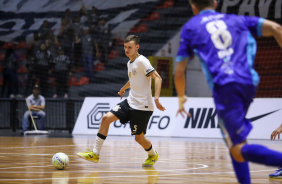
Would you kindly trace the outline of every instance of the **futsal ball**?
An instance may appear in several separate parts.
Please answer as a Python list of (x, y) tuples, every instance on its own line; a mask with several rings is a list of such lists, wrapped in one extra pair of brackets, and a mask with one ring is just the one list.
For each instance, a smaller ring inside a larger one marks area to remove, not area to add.
[(69, 159), (68, 157), (65, 153), (59, 152), (60, 153), (56, 153), (53, 157), (52, 160), (53, 166), (57, 169), (62, 170), (66, 168), (67, 167), (69, 163)]

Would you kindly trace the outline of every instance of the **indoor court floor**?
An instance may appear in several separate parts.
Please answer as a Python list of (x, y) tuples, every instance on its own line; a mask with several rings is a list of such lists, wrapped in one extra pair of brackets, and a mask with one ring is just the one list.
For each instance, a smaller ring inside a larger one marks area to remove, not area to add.
[[(147, 157), (147, 153), (134, 141), (134, 137), (128, 136), (108, 136), (102, 149), (99, 163), (91, 163), (76, 156), (77, 152), (85, 151), (86, 146), (92, 149), (95, 140), (95, 136), (74, 136), (70, 138), (58, 138), (43, 136), (30, 136), (28, 137), (0, 137), (0, 183), (47, 183), (66, 184), (70, 183), (109, 184), (177, 184), (181, 183), (190, 184), (218, 184), (237, 183), (232, 167), (227, 149), (221, 139), (172, 138), (154, 137), (148, 137), (160, 155), (158, 162), (152, 167), (142, 168), (142, 163)], [(257, 184), (265, 184), (270, 183), (275, 184), (282, 183), (282, 180), (269, 180), (268, 174), (274, 172), (278, 168), (264, 166), (255, 164), (250, 164), (252, 183)], [(56, 170), (52, 165), (51, 160), (53, 155), (58, 152), (64, 152), (69, 156), (70, 162), (69, 166), (64, 170)], [(282, 151), (281, 141), (252, 140), (248, 142), (263, 144), (280, 151)]]

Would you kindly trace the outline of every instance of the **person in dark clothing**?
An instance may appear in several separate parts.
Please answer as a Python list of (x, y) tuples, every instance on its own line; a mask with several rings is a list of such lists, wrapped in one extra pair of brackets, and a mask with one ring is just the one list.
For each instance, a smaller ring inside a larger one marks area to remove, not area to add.
[(54, 58), (53, 62), (55, 66), (54, 67), (53, 75), (55, 76), (56, 80), (56, 94), (53, 95), (53, 98), (57, 98), (59, 96), (64, 95), (64, 99), (68, 97), (68, 88), (67, 84), (68, 80), (68, 76), (72, 73), (70, 71), (71, 67), (71, 63), (70, 60), (68, 56), (64, 54), (64, 50), (61, 48), (59, 48), (58, 54), (59, 55)]
[(39, 50), (37, 51), (36, 56), (35, 75), (39, 78), (40, 82), (41, 90), (43, 96), (47, 96), (48, 82), (48, 78), (50, 70), (51, 59), (51, 55), (50, 51), (46, 49), (46, 47), (45, 43), (42, 43)]
[[(17, 55), (12, 48), (8, 48), (6, 52), (3, 64), (3, 84), (1, 92), (1, 96), (4, 97), (6, 97), (15, 98), (17, 94), (17, 97), (21, 97), (21, 95), (19, 95), (19, 83), (17, 71), (18, 67), (18, 57)], [(6, 87), (8, 87), (8, 95), (4, 95)]]

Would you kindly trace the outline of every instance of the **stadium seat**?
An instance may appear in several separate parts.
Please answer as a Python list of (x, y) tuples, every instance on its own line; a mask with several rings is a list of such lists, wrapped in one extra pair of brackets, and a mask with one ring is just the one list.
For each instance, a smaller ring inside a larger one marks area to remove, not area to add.
[(103, 71), (104, 69), (104, 63), (99, 63), (94, 67), (94, 71)]
[(5, 54), (4, 53), (0, 53), (0, 61), (4, 61), (5, 58)]
[(52, 86), (56, 86), (56, 81), (55, 77), (49, 77), (48, 79), (48, 83)]
[(149, 21), (156, 20), (160, 19), (160, 13), (158, 12), (153, 12), (151, 15), (141, 20), (144, 21)]
[(83, 72), (83, 68), (81, 67), (77, 68), (74, 70), (74, 74), (75, 73)]
[(17, 52), (19, 53), (16, 53), (18, 57), (19, 62), (20, 61), (24, 61), (26, 59), (26, 55), (21, 54), (23, 53)]
[(84, 77), (80, 78), (80, 79), (77, 85), (80, 86), (89, 84), (89, 78), (87, 77)]
[(124, 44), (124, 40), (123, 40), (120, 38), (116, 38), (115, 41), (115, 45), (118, 46), (123, 46)]
[(147, 25), (145, 24), (140, 24), (137, 29), (136, 32), (143, 32), (147, 31)]
[(0, 68), (0, 73), (2, 73), (3, 69), (1, 65)]
[(23, 65), (18, 69), (17, 73), (28, 73), (28, 69)]
[(26, 42), (22, 41), (24, 42), (19, 42), (16, 47), (18, 49), (24, 49), (28, 48)]
[(156, 7), (156, 9), (159, 9), (173, 7), (174, 5), (174, 4), (173, 0), (169, 0), (165, 1), (163, 5)]
[(78, 78), (76, 77), (70, 77), (68, 80), (68, 86), (77, 86), (78, 84)]
[(3, 78), (1, 76), (0, 81), (0, 86), (4, 85), (3, 84)]
[(113, 59), (119, 57), (119, 53), (118, 50), (114, 49), (115, 50), (111, 50), (110, 54), (108, 55), (108, 59)]
[(136, 26), (135, 26), (131, 28), (129, 32), (136, 33), (137, 31), (137, 30)]
[(3, 45), (2, 49), (14, 48), (14, 43), (12, 42), (7, 42)]

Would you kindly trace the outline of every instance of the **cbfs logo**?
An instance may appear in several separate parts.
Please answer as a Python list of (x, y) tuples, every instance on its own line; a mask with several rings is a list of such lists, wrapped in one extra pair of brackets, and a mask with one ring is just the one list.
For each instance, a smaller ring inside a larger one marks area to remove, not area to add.
[(216, 116), (217, 114), (215, 109), (213, 108), (199, 108), (195, 109), (190, 107), (189, 112), (191, 115), (191, 117), (187, 117), (186, 121), (184, 125), (184, 128), (188, 128), (190, 124), (190, 128), (194, 129), (198, 128), (196, 129), (216, 128), (219, 128), (218, 122), (216, 118)]
[(88, 129), (99, 129), (100, 123), (104, 114), (105, 114), (110, 110), (110, 106), (109, 103), (97, 103), (93, 108), (88, 114), (87, 117)]

